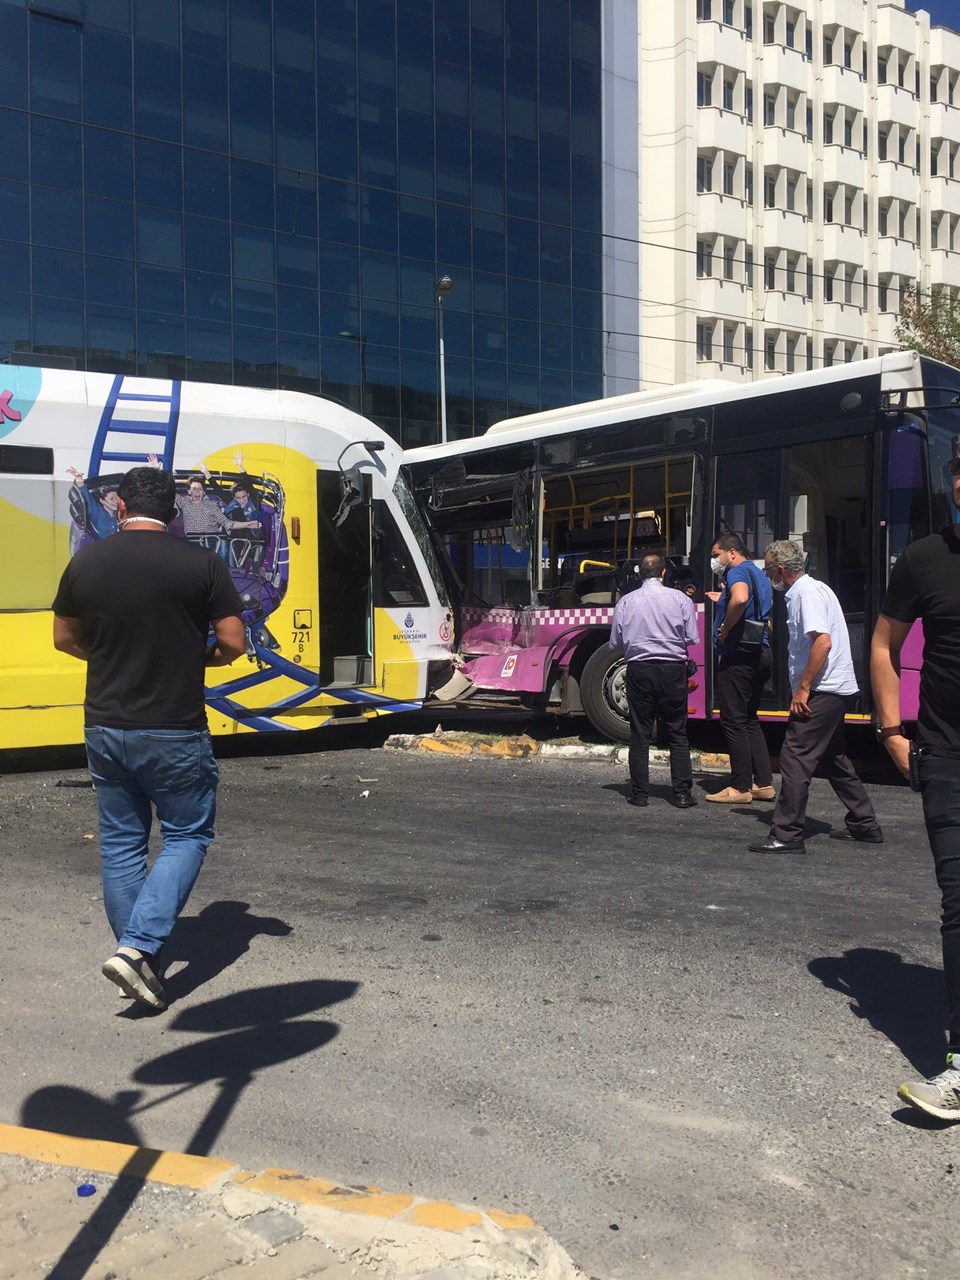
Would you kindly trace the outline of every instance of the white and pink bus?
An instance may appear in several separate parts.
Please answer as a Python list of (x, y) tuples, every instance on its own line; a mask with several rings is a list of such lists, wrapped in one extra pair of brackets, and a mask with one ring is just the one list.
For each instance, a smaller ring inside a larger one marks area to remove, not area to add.
[[(401, 465), (444, 567), (454, 615), (458, 673), (439, 696), (476, 705), (524, 706), (559, 713), (584, 713), (599, 732), (616, 740), (628, 740), (622, 659), (607, 648), (611, 617), (626, 565), (652, 550), (667, 556), (671, 583), (697, 600), (704, 638), (690, 689), (690, 717), (715, 717), (713, 689), (709, 551), (719, 531), (737, 531), (759, 561), (768, 542), (789, 536), (806, 547), (809, 571), (835, 589), (846, 615), (863, 696), (851, 719), (870, 720), (871, 704), (866, 672), (870, 634), (893, 562), (909, 542), (955, 520), (945, 468), (960, 432), (960, 370), (901, 351), (872, 360), (744, 385), (710, 381), (614, 398), (502, 421), (478, 438), (406, 451)], [(782, 601), (776, 601), (773, 626), (775, 677), (762, 714), (785, 718), (789, 704)], [(903, 652), (905, 707), (916, 701), (923, 641), (918, 629)]]

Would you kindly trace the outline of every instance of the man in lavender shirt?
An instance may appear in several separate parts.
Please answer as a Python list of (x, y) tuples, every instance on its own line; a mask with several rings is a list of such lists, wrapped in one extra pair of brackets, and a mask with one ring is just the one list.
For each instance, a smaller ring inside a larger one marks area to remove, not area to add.
[(627, 662), (626, 684), (631, 726), (629, 761), (631, 792), (627, 802), (638, 807), (647, 807), (649, 792), (649, 749), (654, 721), (658, 718), (667, 736), (670, 753), (671, 780), (676, 808), (688, 808), (698, 804), (692, 794), (692, 768), (687, 732), (687, 674), (688, 646), (699, 641), (696, 607), (684, 593), (664, 586), (666, 567), (663, 556), (647, 554), (640, 563), (641, 586), (620, 598), (614, 613), (609, 648), (624, 651)]

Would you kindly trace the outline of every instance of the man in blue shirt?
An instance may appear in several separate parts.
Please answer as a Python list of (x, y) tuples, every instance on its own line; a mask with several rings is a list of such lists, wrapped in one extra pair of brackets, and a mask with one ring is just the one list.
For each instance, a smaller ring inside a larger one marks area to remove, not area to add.
[(775, 799), (770, 756), (757, 715), (763, 691), (773, 672), (768, 633), (765, 626), (762, 643), (752, 648), (744, 645), (744, 624), (746, 620), (768, 622), (772, 604), (772, 588), (764, 575), (748, 558), (743, 540), (735, 533), (724, 533), (715, 540), (711, 553), (711, 568), (723, 581), (723, 590), (707, 595), (716, 603), (713, 632), (714, 649), (718, 657), (716, 688), (722, 726), (727, 740), (731, 766), (731, 782), (727, 787), (706, 797), (709, 802), (741, 804)]
[(649, 791), (649, 747), (655, 719), (659, 719), (668, 739), (674, 802), (677, 808), (691, 808), (697, 803), (692, 794), (692, 768), (687, 732), (687, 674), (688, 646), (699, 642), (696, 608), (685, 594), (664, 586), (666, 568), (663, 556), (647, 554), (640, 563), (641, 587), (622, 596), (615, 608), (609, 643), (611, 650), (623, 649), (627, 664), (626, 683), (631, 729), (629, 761), (632, 806), (647, 807)]

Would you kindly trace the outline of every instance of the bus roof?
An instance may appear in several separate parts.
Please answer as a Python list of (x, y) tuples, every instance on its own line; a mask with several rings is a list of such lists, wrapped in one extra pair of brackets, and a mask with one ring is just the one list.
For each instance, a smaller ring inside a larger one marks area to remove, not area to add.
[(745, 384), (714, 379), (691, 382), (653, 391), (642, 391), (529, 414), (495, 423), (481, 436), (411, 449), (404, 452), (404, 463), (411, 464), (616, 423), (622, 421), (656, 416), (662, 412), (684, 413), (726, 402), (783, 395), (806, 388), (870, 377), (901, 375), (897, 385), (906, 385), (903, 375), (915, 375), (921, 357), (913, 351), (901, 351), (862, 361)]

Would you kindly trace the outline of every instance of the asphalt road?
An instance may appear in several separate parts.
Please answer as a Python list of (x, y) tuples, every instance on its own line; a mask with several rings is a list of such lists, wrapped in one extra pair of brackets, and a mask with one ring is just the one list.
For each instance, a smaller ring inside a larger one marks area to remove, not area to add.
[(898, 1105), (896, 1085), (939, 1065), (943, 1006), (933, 875), (916, 800), (903, 786), (871, 787), (888, 843), (866, 848), (830, 838), (843, 816), (828, 787), (815, 783), (806, 858), (754, 856), (744, 846), (762, 830), (770, 806), (677, 811), (661, 798), (641, 812), (624, 804), (624, 773), (609, 764), (440, 758), (368, 748), (363, 737), (329, 735), (307, 755), (292, 734), (272, 756), (224, 759), (218, 838), (171, 947), (173, 1007), (158, 1018), (131, 1012), (97, 970), (112, 948), (100, 901), (93, 791), (55, 784), (84, 778), (77, 767), (0, 775), (0, 1121), (296, 1169), (340, 1180), (529, 1212), (561, 1241), (591, 1277), (731, 1278), (951, 1276), (960, 1270), (954, 1171), (960, 1131), (931, 1127)]

